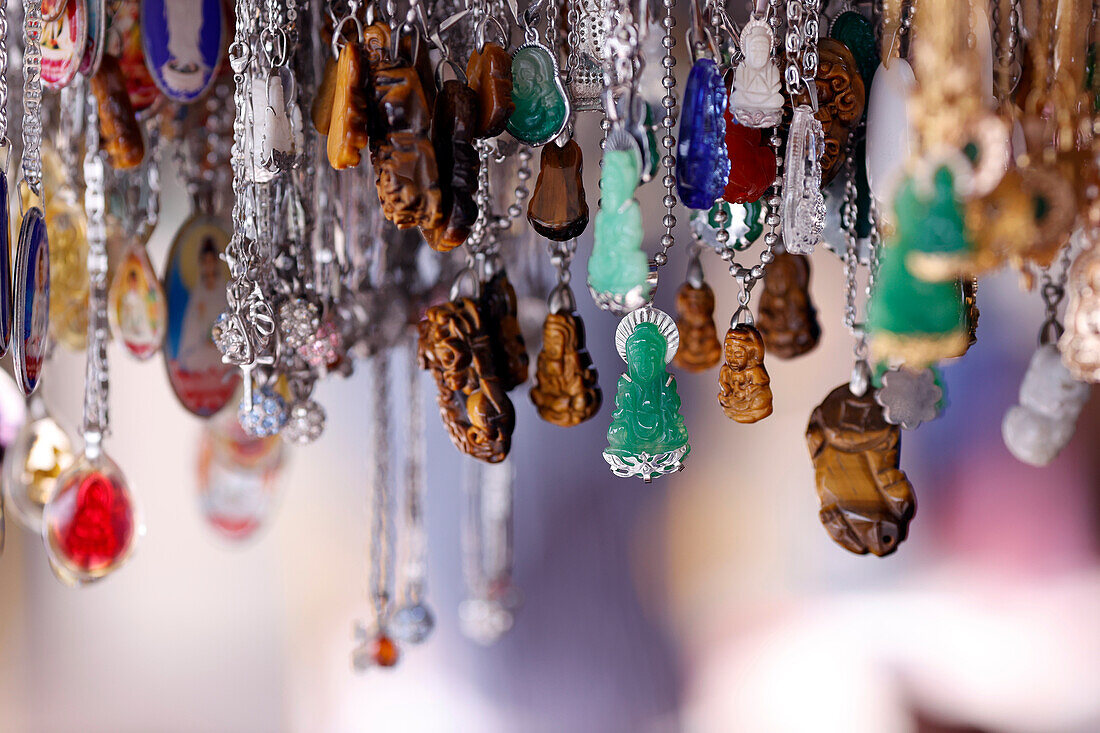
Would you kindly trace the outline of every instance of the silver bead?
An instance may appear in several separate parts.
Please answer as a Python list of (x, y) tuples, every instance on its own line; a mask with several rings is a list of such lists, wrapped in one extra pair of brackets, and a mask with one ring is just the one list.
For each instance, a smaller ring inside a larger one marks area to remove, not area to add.
[(667, 255), (663, 252), (658, 252), (654, 257), (654, 261), (657, 266), (664, 266), (667, 262)]
[(757, 280), (762, 279), (764, 271), (762, 265), (758, 264), (752, 267), (750, 272), (752, 279)]
[(675, 147), (676, 143), (675, 139), (672, 135), (667, 135), (662, 138), (662, 146), (668, 149)]
[(670, 213), (664, 216), (662, 220), (663, 226), (667, 229), (671, 229), (675, 227), (676, 223), (676, 217)]
[(675, 167), (675, 157), (671, 155), (665, 155), (662, 159), (662, 165), (666, 168), (670, 169)]
[(715, 237), (716, 241), (720, 244), (724, 244), (728, 242), (730, 237), (729, 232), (725, 229), (720, 229), (715, 232)]
[(672, 247), (675, 243), (674, 237), (667, 233), (662, 236), (660, 242), (662, 247), (667, 248), (665, 249)]
[(514, 219), (519, 217), (522, 212), (520, 207), (515, 204), (511, 204), (507, 210), (508, 216)]
[(675, 206), (676, 202), (676, 198), (670, 194), (666, 194), (663, 199), (663, 205), (667, 208), (671, 208)]
[(671, 189), (675, 184), (675, 178), (671, 174), (667, 174), (663, 177), (662, 182), (663, 186), (667, 189)]

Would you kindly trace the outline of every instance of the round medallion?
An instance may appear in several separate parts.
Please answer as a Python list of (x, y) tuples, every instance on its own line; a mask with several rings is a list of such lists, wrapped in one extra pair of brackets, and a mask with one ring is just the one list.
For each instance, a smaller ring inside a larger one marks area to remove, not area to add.
[(98, 71), (103, 56), (105, 45), (106, 11), (106, 0), (87, 0), (86, 42), (82, 59), (79, 68), (79, 72), (90, 78)]
[(134, 111), (139, 112), (150, 107), (159, 95), (159, 91), (146, 65), (143, 49), (140, 18), (141, 4), (140, 0), (120, 0), (112, 5), (111, 12), (108, 16), (106, 34), (106, 52), (117, 58), (126, 81), (126, 86)]
[(13, 333), (12, 345), (14, 368), (17, 384), (24, 395), (30, 395), (37, 388), (48, 347), (50, 282), (49, 245), (44, 214), (39, 207), (31, 207), (23, 217), (16, 254), (15, 269)]
[(57, 14), (56, 18), (43, 23), (41, 38), (41, 80), (48, 88), (59, 89), (65, 87), (72, 81), (81, 65), (87, 40), (87, 11), (86, 0), (67, 0), (63, 10)]

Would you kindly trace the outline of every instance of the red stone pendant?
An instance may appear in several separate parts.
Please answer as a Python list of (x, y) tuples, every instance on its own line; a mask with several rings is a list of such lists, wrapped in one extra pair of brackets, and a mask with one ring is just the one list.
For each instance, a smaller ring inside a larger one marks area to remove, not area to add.
[(762, 139), (762, 130), (743, 126), (735, 122), (728, 109), (725, 114), (726, 128), (725, 140), (728, 154), (731, 164), (730, 173), (723, 197), (727, 202), (742, 204), (753, 202), (760, 198), (774, 182), (776, 177), (776, 154)]
[(125, 480), (117, 466), (105, 454), (92, 461), (83, 457), (57, 479), (56, 492), (45, 507), (43, 533), (51, 563), (78, 582), (89, 582), (100, 579), (119, 567), (129, 556), (133, 548), (137, 525), (134, 506)]

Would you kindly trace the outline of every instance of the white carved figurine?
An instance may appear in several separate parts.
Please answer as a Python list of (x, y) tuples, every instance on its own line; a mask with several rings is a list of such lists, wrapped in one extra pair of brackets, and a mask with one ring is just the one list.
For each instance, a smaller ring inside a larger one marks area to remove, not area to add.
[(741, 35), (744, 57), (734, 73), (733, 91), (730, 98), (730, 110), (737, 122), (743, 125), (756, 128), (773, 127), (781, 121), (783, 102), (781, 73), (772, 58), (773, 34), (766, 21), (754, 17), (746, 23)]
[(1090, 242), (1084, 242), (1085, 249), (1076, 259), (1070, 269), (1068, 289), (1069, 299), (1065, 316), (1065, 331), (1059, 342), (1065, 364), (1077, 379), (1093, 382), (1100, 379), (1100, 250)]
[(1002, 424), (1003, 439), (1010, 452), (1020, 461), (1036, 466), (1044, 466), (1051, 462), (1072, 438), (1078, 417), (1091, 389), (1088, 384), (1077, 381), (1064, 365), (1057, 347), (1051, 343), (1042, 345), (1033, 354), (1019, 391), (1019, 403), (1008, 410)]

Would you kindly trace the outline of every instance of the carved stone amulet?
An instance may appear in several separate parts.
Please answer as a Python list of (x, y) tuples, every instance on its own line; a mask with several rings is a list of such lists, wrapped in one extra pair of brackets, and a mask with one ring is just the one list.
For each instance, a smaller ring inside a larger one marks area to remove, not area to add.
[(785, 359), (795, 358), (812, 350), (817, 344), (820, 337), (820, 329), (815, 308), (810, 298), (809, 288), (810, 270), (808, 257), (801, 255), (794, 255), (785, 252), (776, 254), (774, 261), (769, 265), (764, 282), (764, 290), (760, 299), (757, 325), (764, 339), (768, 352)]
[(432, 248), (441, 252), (449, 251), (465, 242), (478, 216), (479, 210), (474, 197), (476, 190), (480, 160), (472, 143), (478, 112), (476, 94), (464, 84), (454, 79), (445, 82), (436, 100), (432, 123), (432, 140), (439, 172), (443, 214), (441, 226), (423, 231), (425, 239)]
[(806, 434), (807, 442), (815, 471), (815, 481), (821, 506), (820, 519), (834, 541), (854, 553), (884, 556), (894, 552), (907, 535), (908, 525), (915, 512), (916, 506), (911, 484), (899, 467), (900, 428), (886, 422), (871, 390), (860, 396), (853, 395), (847, 383), (832, 391), (811, 415)]
[(340, 53), (334, 84), (331, 109), (329, 115), (327, 151), (329, 161), (333, 168), (340, 170), (357, 166), (361, 159), (361, 151), (368, 143), (369, 102), (366, 83), (368, 67), (361, 46), (355, 42), (347, 42)]
[(126, 82), (117, 58), (105, 53), (99, 69), (91, 79), (91, 89), (96, 98), (102, 137), (102, 144), (114, 169), (128, 169), (139, 166), (144, 157), (145, 149), (140, 127), (126, 87)]
[(421, 368), (431, 372), (438, 389), (437, 401), (443, 423), (456, 447), (467, 455), (491, 463), (500, 462), (507, 456), (515, 423), (514, 407), (495, 374), (488, 336), (484, 328), (478, 304), (467, 297), (430, 307), (419, 324), (418, 357)]
[(580, 146), (574, 140), (568, 140), (563, 147), (552, 141), (543, 147), (540, 160), (540, 169), (528, 209), (527, 218), (537, 233), (550, 240), (564, 241), (578, 237), (585, 229), (589, 220), (589, 212), (582, 180), (582, 154)]
[(512, 99), (512, 58), (504, 48), (494, 43), (486, 43), (481, 51), (474, 50), (469, 59), (466, 70), (469, 86), (478, 94), (480, 113), (477, 134), (478, 138), (494, 137), (502, 133), (505, 129), (508, 119), (515, 110), (515, 105)]
[(724, 363), (719, 373), (719, 401), (727, 417), (739, 423), (752, 424), (767, 417), (773, 412), (773, 395), (770, 386), (770, 378), (764, 365), (765, 348), (761, 335), (753, 326), (742, 323), (728, 330), (724, 342)]
[(713, 316), (716, 303), (713, 291), (707, 283), (703, 281), (698, 288), (686, 281), (676, 293), (676, 322), (680, 335), (680, 345), (674, 360), (675, 365), (687, 371), (700, 372), (717, 365), (721, 358), (722, 347), (719, 342)]
[[(822, 186), (828, 185), (839, 171), (845, 158), (849, 135), (861, 120), (866, 102), (866, 92), (858, 64), (852, 53), (842, 42), (832, 38), (823, 37), (818, 40), (819, 65), (816, 80), (818, 99), (818, 112), (814, 115), (821, 123), (825, 137), (823, 153), (820, 160), (822, 171)], [(797, 99), (808, 104), (808, 97), (804, 93)]]
[(549, 313), (545, 319), (543, 329), (543, 346), (538, 356), (537, 367), (530, 396), (541, 418), (560, 427), (572, 427), (592, 417), (599, 411), (602, 401), (597, 372), (586, 349), (584, 327), (579, 315), (572, 313)]

